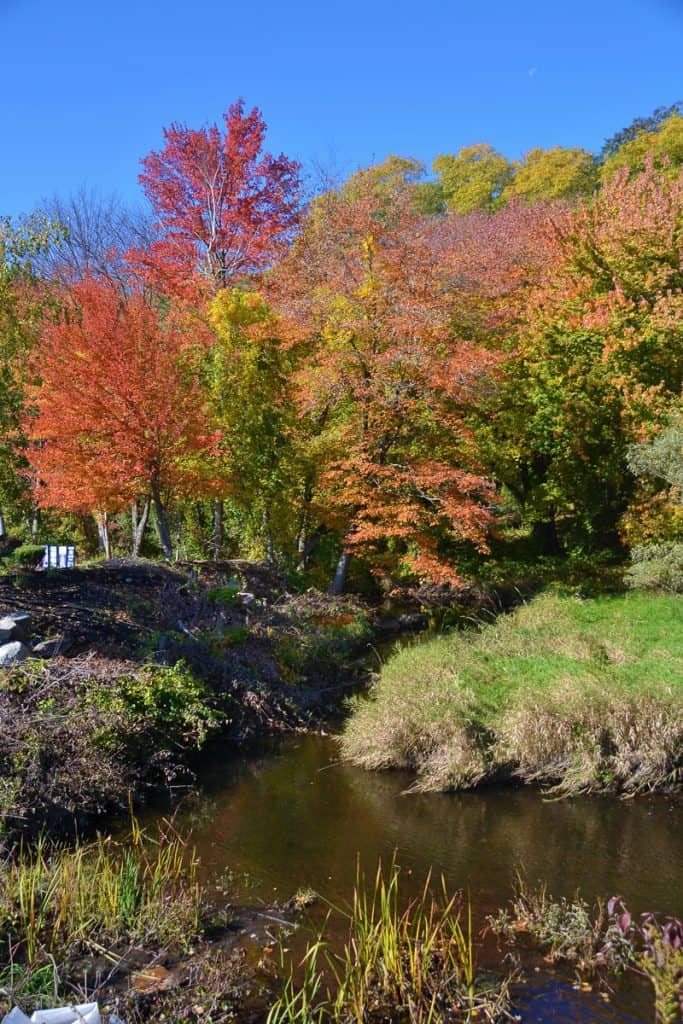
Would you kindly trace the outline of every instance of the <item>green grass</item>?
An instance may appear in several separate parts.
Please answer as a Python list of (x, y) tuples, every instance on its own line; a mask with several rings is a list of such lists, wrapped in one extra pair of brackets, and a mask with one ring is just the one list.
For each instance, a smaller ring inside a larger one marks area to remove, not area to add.
[(683, 762), (683, 602), (679, 597), (638, 593), (586, 599), (547, 593), (473, 634), (450, 634), (404, 649), (386, 664), (370, 700), (356, 699), (341, 742), (344, 757), (368, 769), (399, 767), (414, 770), (416, 790), (466, 788), (494, 778), (511, 777), (553, 785), (565, 792), (612, 790), (631, 792), (666, 788), (681, 781)]

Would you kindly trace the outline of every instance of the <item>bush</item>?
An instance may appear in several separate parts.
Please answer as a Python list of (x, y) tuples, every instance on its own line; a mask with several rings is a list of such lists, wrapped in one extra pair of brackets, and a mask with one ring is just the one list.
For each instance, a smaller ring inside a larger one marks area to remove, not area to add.
[(209, 693), (204, 683), (196, 678), (184, 662), (179, 661), (172, 667), (149, 665), (138, 671), (118, 678), (116, 690), (96, 691), (96, 700), (104, 707), (119, 710), (132, 720), (140, 723), (163, 739), (184, 745), (202, 746), (208, 733), (217, 723), (217, 715), (208, 705)]
[(27, 661), (7, 672), (0, 688), (0, 829), (10, 833), (38, 830), (66, 832), (101, 813), (125, 806), (128, 796), (147, 787), (164, 785), (176, 776), (191, 749), (200, 746), (209, 730), (219, 721), (204, 687), (181, 662), (172, 669), (159, 666), (140, 667), (129, 663), (87, 658)]
[(26, 568), (36, 568), (41, 565), (45, 552), (43, 545), (21, 545), (13, 551), (12, 558), (15, 563)]
[(239, 588), (239, 584), (229, 584), (224, 586), (211, 588), (207, 591), (206, 596), (208, 602), (219, 607), (224, 606), (230, 606), (236, 603)]
[(633, 588), (656, 590), (663, 590), (673, 593), (683, 593), (683, 542), (672, 541), (643, 545), (634, 547), (631, 554), (632, 564), (625, 576), (626, 583)]

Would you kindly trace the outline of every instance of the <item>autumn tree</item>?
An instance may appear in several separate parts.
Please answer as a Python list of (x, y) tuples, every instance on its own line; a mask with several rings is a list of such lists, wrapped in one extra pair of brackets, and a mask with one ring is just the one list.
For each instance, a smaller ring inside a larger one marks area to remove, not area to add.
[(12, 223), (8, 219), (0, 220), (0, 540), (6, 529), (4, 515), (8, 509), (17, 509), (29, 499), (26, 452), (27, 440), (23, 426), (28, 378), (28, 363), (47, 297), (37, 289), (34, 265), (59, 233), (59, 228), (44, 217), (35, 216), (20, 224)]
[(613, 155), (625, 144), (632, 141), (642, 134), (655, 132), (675, 114), (681, 115), (682, 103), (680, 101), (668, 106), (663, 105), (655, 109), (650, 115), (637, 117), (627, 126), (605, 140), (600, 155), (603, 162)]
[(644, 168), (648, 157), (652, 158), (656, 167), (673, 177), (677, 176), (683, 163), (683, 117), (677, 112), (672, 112), (666, 119), (647, 130), (643, 129), (630, 136), (616, 149), (605, 158), (600, 170), (602, 182), (610, 181), (621, 168), (628, 168), (633, 173), (641, 172)]
[(36, 414), (30, 425), (34, 444), (31, 459), (38, 476), (37, 499), (42, 506), (77, 512), (97, 512), (102, 520), (105, 514), (150, 496), (154, 508), (161, 548), (167, 559), (173, 554), (166, 505), (177, 493), (211, 491), (212, 481), (202, 461), (214, 447), (205, 400), (194, 371), (194, 337), (170, 318), (163, 323), (156, 308), (139, 292), (125, 293), (107, 281), (88, 279), (75, 285), (65, 298), (63, 312), (54, 322), (45, 324), (33, 368), (39, 380), (31, 397)]
[(370, 192), (379, 200), (392, 201), (397, 192), (409, 194), (417, 211), (428, 214), (441, 212), (445, 207), (443, 191), (438, 181), (426, 181), (426, 168), (423, 162), (414, 158), (391, 155), (381, 162), (354, 172), (343, 184), (344, 194), (350, 198), (359, 198)]
[(138, 257), (165, 291), (187, 295), (189, 282), (202, 285), (210, 296), (219, 288), (233, 284), (239, 278), (264, 270), (289, 242), (297, 220), (299, 205), (299, 164), (283, 156), (262, 152), (267, 127), (257, 107), (246, 113), (241, 99), (225, 112), (223, 131), (216, 124), (196, 130), (177, 123), (163, 130), (165, 146), (142, 159), (143, 170), (139, 179), (157, 220), (159, 238)]
[(657, 170), (651, 158), (642, 174), (632, 178), (624, 168), (588, 203), (550, 217), (543, 249), (548, 253), (547, 273), (527, 297), (522, 316), (510, 338), (510, 354), (503, 368), (503, 378), (480, 434), (498, 478), (516, 497), (528, 521), (536, 524), (540, 544), (546, 552), (556, 551), (562, 542), (557, 531), (574, 529), (585, 542), (614, 542), (617, 523), (632, 496), (634, 479), (627, 470), (627, 448), (660, 419), (680, 391), (683, 381), (683, 247), (681, 241), (681, 218), (683, 211), (683, 176), (673, 179)]
[(489, 144), (481, 143), (462, 148), (457, 154), (438, 155), (431, 166), (437, 177), (437, 183), (447, 209), (463, 214), (475, 210), (492, 210), (500, 205), (502, 193), (513, 175), (513, 168), (507, 159)]
[(351, 553), (362, 554), (378, 572), (404, 572), (426, 580), (457, 581), (457, 545), (469, 541), (484, 550), (490, 522), (490, 486), (473, 464), (462, 414), (492, 358), (475, 343), (453, 336), (448, 271), (443, 271), (435, 250), (431, 222), (417, 214), (410, 195), (398, 188), (391, 204), (370, 189), (360, 195), (343, 188), (316, 201), (302, 235), (270, 283), (274, 305), (289, 327), (292, 348), (299, 364), (296, 380), (302, 413), (317, 424), (316, 446), (318, 453), (317, 505), (328, 523), (342, 537), (342, 552), (334, 589), (342, 588), (345, 568)]
[[(168, 294), (193, 301), (204, 315), (205, 307), (220, 290), (263, 271), (286, 249), (298, 221), (300, 202), (299, 164), (283, 155), (275, 156), (263, 151), (267, 127), (257, 107), (246, 113), (241, 99), (225, 112), (223, 131), (216, 124), (196, 130), (177, 123), (164, 130), (165, 147), (143, 158), (140, 181), (154, 212), (158, 237), (147, 249), (130, 255), (146, 269), (156, 287)], [(217, 498), (214, 507), (213, 557), (219, 558), (223, 536), (223, 506)]]
[(594, 155), (583, 149), (557, 146), (546, 150), (539, 148), (532, 149), (514, 167), (514, 174), (503, 191), (503, 199), (507, 201), (518, 199), (528, 203), (544, 200), (574, 200), (591, 195), (597, 185), (597, 170)]

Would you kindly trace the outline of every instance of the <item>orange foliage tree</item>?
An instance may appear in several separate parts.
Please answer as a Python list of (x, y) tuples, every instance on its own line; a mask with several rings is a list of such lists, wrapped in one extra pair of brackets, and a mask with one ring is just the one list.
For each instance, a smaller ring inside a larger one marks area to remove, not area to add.
[(60, 317), (44, 327), (33, 366), (37, 381), (32, 394), (34, 413), (30, 427), (34, 441), (32, 459), (38, 477), (37, 500), (41, 506), (77, 512), (97, 511), (100, 516), (149, 495), (155, 510), (160, 543), (165, 556), (171, 558), (172, 548), (167, 516), (167, 503), (175, 493), (212, 489), (206, 461), (217, 439), (208, 430), (204, 396), (193, 370), (193, 344), (181, 324), (163, 320), (142, 293), (125, 294), (109, 282), (89, 279), (75, 285), (65, 299)]
[(480, 435), (499, 476), (517, 498), (526, 520), (537, 526), (538, 539), (547, 553), (555, 553), (561, 545), (563, 532), (571, 542), (575, 535), (582, 543), (612, 543), (616, 524), (631, 498), (635, 482), (626, 461), (628, 446), (651, 432), (680, 394), (683, 381), (683, 233), (683, 173), (674, 177), (657, 169), (651, 159), (643, 172), (635, 176), (621, 170), (588, 204), (553, 214), (539, 243), (548, 263), (544, 273), (528, 288), (510, 337), (509, 356)]
[(449, 269), (439, 257), (433, 225), (416, 212), (409, 192), (398, 187), (392, 195), (340, 190), (316, 199), (301, 237), (269, 282), (270, 299), (282, 318), (299, 367), (296, 376), (300, 406), (313, 430), (318, 467), (317, 502), (319, 513), (343, 536), (343, 549), (334, 588), (340, 590), (349, 555), (362, 552), (377, 571), (402, 572), (433, 581), (457, 583), (457, 546), (465, 540), (484, 550), (491, 523), (492, 488), (474, 464), (463, 416), (496, 357), (453, 331), (455, 294), (449, 285)]

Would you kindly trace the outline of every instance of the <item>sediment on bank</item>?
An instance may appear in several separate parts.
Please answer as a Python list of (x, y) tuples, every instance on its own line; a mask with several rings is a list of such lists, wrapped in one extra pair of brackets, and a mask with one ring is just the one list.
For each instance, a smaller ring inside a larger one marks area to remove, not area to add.
[(550, 786), (562, 794), (605, 791), (629, 794), (679, 788), (683, 775), (683, 604), (676, 596), (634, 594), (583, 600), (575, 596), (547, 593), (470, 635), (451, 633), (402, 650), (386, 663), (369, 699), (356, 699), (341, 739), (342, 756), (365, 769), (405, 768), (415, 772), (414, 791), (466, 789), (494, 780), (513, 779)]

